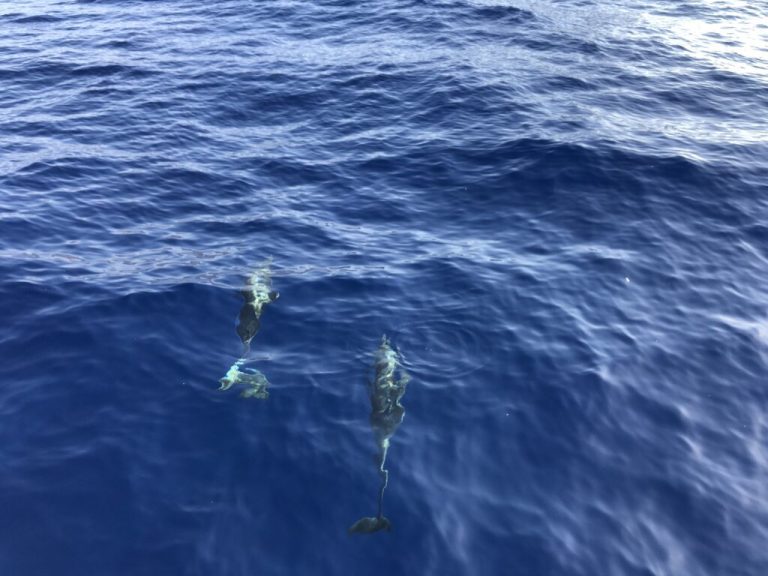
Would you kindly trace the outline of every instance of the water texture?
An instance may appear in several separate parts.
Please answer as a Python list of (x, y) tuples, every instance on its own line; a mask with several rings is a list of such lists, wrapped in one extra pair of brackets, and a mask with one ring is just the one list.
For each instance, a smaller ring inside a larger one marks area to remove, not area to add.
[[(768, 5), (759, 1), (446, 0), (70, 1), (0, 1), (0, 574), (12, 576), (303, 575), (686, 575), (762, 576), (768, 573), (768, 41)], [(401, 350), (410, 381), (403, 403), (407, 412), (387, 452), (386, 514), (393, 529), (363, 536), (346, 533), (353, 520), (372, 513), (380, 483), (366, 378), (383, 333)], [(246, 277), (269, 257), (278, 299), (263, 308), (247, 362), (269, 381), (269, 399), (253, 400), (217, 388), (244, 348), (236, 329)]]

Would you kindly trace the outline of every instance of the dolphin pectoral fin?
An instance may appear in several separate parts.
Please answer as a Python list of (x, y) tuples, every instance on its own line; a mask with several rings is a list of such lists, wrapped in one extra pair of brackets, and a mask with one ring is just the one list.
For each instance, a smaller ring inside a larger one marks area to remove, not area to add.
[(270, 291), (268, 295), (270, 303), (271, 302), (273, 302), (279, 298), (279, 292), (275, 291)]
[(348, 533), (353, 534), (371, 534), (382, 530), (391, 531), (391, 523), (386, 517), (381, 516), (379, 517), (364, 517), (357, 521), (348, 529)]
[(233, 385), (233, 381), (230, 379), (226, 378), (222, 378), (221, 380), (220, 378), (220, 385), (219, 390), (228, 390)]

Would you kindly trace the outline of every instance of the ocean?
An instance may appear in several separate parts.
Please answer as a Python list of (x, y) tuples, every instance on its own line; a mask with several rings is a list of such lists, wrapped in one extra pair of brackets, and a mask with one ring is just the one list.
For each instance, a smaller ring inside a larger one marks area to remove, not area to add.
[(314, 575), (631, 576), (765, 576), (768, 566), (768, 3), (739, 0), (392, 0), (30, 1), (0, 1), (0, 573), (4, 576)]

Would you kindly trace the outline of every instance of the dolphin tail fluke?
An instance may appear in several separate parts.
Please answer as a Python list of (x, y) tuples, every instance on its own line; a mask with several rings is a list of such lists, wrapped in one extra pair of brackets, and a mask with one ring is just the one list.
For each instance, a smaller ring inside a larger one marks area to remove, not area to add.
[(391, 522), (384, 516), (379, 516), (377, 517), (363, 517), (351, 526), (347, 531), (351, 534), (371, 534), (382, 530), (391, 531)]

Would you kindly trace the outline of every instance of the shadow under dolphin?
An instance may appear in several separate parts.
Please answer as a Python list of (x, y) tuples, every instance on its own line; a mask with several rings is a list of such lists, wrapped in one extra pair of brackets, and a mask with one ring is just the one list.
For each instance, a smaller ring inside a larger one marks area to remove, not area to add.
[[(381, 481), (378, 498), (378, 509), (376, 517), (363, 517), (352, 525), (347, 531), (351, 534), (355, 533), (366, 534), (391, 529), (391, 523), (383, 514), (383, 496), (388, 483), (388, 472), (384, 467), (391, 438), (403, 420), (405, 411), (400, 401), (404, 394), (410, 378), (402, 367), (400, 355), (391, 347), (387, 338), (383, 335), (381, 343), (376, 353), (374, 366), (375, 372), (373, 381), (369, 383), (369, 394), (371, 405), (370, 423), (378, 448), (378, 470)], [(395, 371), (399, 372), (399, 379), (395, 379)]]

